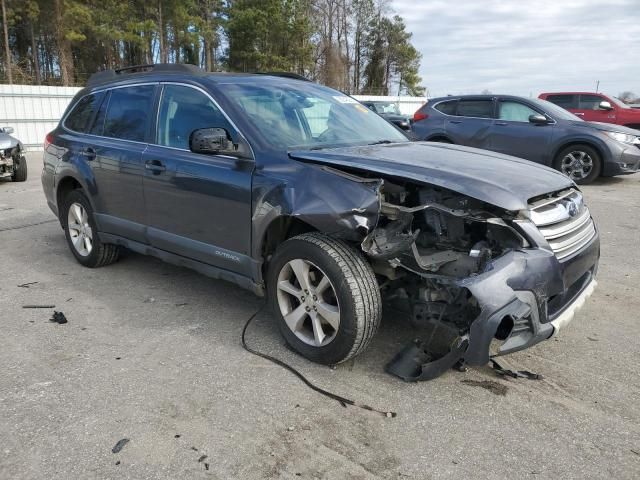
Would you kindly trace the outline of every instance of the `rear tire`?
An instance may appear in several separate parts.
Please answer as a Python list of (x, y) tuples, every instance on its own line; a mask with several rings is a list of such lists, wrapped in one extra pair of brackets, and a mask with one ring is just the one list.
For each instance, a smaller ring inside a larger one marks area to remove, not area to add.
[(78, 262), (84, 266), (94, 268), (105, 266), (117, 261), (120, 251), (120, 247), (113, 244), (104, 243), (100, 240), (97, 227), (90, 202), (81, 190), (72, 190), (65, 198), (61, 214), (61, 219), (69, 247)]
[(24, 157), (19, 157), (18, 159), (14, 159), (14, 172), (12, 176), (12, 181), (17, 182), (22, 182), (26, 181), (28, 172), (26, 158)]
[(602, 168), (602, 163), (600, 155), (595, 149), (588, 145), (580, 144), (576, 144), (565, 148), (558, 153), (554, 161), (554, 168), (569, 177), (577, 184), (588, 184), (600, 176)]
[(294, 237), (280, 245), (270, 263), (267, 276), (267, 294), (281, 333), (291, 348), (313, 362), (330, 365), (338, 364), (354, 357), (366, 349), (378, 328), (382, 315), (380, 291), (374, 272), (362, 254), (343, 242), (313, 231)]

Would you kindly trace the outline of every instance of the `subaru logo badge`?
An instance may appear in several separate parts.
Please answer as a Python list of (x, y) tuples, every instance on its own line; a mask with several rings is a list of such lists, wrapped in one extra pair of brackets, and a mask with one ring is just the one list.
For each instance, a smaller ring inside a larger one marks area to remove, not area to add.
[(580, 213), (583, 203), (583, 198), (581, 194), (577, 194), (571, 198), (566, 198), (561, 201), (561, 203), (565, 209), (569, 217), (574, 217)]

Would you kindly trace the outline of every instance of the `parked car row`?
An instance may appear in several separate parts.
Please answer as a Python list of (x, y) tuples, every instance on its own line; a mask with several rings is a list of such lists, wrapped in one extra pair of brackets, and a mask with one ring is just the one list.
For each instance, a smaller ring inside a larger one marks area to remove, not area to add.
[(411, 117), (402, 114), (397, 104), (393, 102), (385, 101), (363, 101), (362, 104), (378, 114), (383, 118), (403, 130), (407, 131), (411, 131), (411, 125), (413, 121)]
[[(556, 104), (562, 96), (541, 95), (556, 102), (505, 95), (453, 96), (431, 99), (415, 113), (412, 133), (416, 139), (470, 146), (522, 158), (554, 168), (560, 171), (579, 184), (589, 183), (599, 176), (609, 176), (635, 173), (640, 166), (640, 132), (624, 126), (607, 123), (586, 121)], [(615, 111), (613, 106), (599, 97), (595, 99), (578, 93), (577, 107), (592, 105), (594, 112), (601, 110), (607, 112)], [(615, 118), (630, 120), (634, 116), (626, 113)], [(640, 118), (640, 111), (619, 107), (616, 103), (616, 109), (633, 111)]]

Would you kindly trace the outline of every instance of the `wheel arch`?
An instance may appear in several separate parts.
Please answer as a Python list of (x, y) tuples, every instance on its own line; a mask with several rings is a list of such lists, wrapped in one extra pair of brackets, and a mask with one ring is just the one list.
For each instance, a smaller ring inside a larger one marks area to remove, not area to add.
[[(75, 175), (67, 174), (58, 181), (56, 187), (56, 206), (57, 204), (59, 218), (62, 218), (62, 203), (66, 195), (73, 190), (79, 189), (88, 193), (86, 187)], [(92, 207), (94, 207), (91, 196), (87, 194), (87, 197)]]
[(429, 136), (424, 140), (426, 141), (435, 142), (439, 142), (443, 141), (443, 140), (452, 144), (454, 144), (453, 140), (447, 135), (442, 133), (437, 133)]
[(554, 167), (558, 156), (560, 152), (569, 147), (579, 145), (585, 145), (593, 148), (600, 157), (601, 162), (605, 162), (607, 160), (607, 156), (605, 154), (605, 148), (597, 142), (591, 140), (585, 139), (572, 139), (561, 144), (554, 150), (551, 159), (551, 165)]
[(283, 215), (272, 219), (262, 233), (257, 250), (263, 260), (262, 267), (263, 279), (266, 272), (266, 269), (270, 259), (279, 245), (290, 238), (303, 233), (315, 232), (319, 231), (317, 228), (297, 217), (289, 215)]

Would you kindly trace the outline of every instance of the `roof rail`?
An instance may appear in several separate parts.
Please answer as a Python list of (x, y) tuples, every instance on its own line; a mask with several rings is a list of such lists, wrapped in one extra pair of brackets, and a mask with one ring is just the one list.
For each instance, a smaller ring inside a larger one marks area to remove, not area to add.
[(115, 69), (104, 70), (91, 75), (87, 82), (87, 86), (103, 83), (121, 78), (125, 75), (140, 73), (155, 72), (180, 73), (188, 73), (194, 75), (200, 75), (207, 72), (196, 65), (188, 64), (175, 64), (163, 63), (161, 64), (149, 64), (137, 65)]
[(299, 80), (306, 81), (310, 82), (311, 80), (301, 75), (295, 73), (287, 72), (255, 72), (256, 74), (274, 76), (287, 78)]

